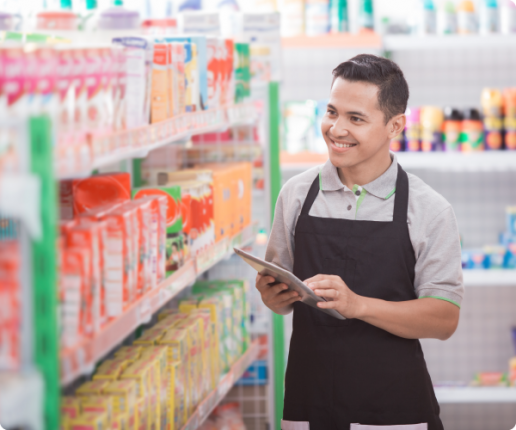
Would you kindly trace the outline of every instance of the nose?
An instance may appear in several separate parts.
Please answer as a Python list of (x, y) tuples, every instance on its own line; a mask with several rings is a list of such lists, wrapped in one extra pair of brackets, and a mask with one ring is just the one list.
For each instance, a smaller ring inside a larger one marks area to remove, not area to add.
[(349, 131), (347, 129), (345, 122), (345, 118), (339, 116), (333, 124), (330, 130), (330, 132), (333, 136), (337, 138), (341, 138), (345, 137), (349, 135)]

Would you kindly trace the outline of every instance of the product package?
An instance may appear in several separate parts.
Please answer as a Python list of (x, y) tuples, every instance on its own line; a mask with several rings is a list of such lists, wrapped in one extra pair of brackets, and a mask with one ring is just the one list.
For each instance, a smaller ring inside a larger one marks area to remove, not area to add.
[(154, 43), (154, 50), (152, 72), (151, 108), (151, 123), (156, 123), (165, 120), (170, 117), (169, 111), (172, 104), (170, 100), (171, 93), (169, 88), (172, 84), (169, 84), (170, 72), (169, 73), (171, 57), (169, 53), (169, 49), (167, 43)]
[(68, 429), (71, 430), (102, 430), (107, 428), (107, 414), (100, 412), (87, 412), (79, 415), (77, 418), (71, 419), (68, 422)]
[(102, 380), (115, 381), (120, 378), (121, 373), (131, 364), (128, 360), (117, 358), (119, 359), (111, 359), (103, 361), (101, 365), (97, 368), (93, 376), (93, 380)]
[(118, 380), (110, 382), (104, 386), (102, 393), (111, 396), (113, 400), (113, 412), (115, 415), (120, 414), (126, 414), (129, 418), (130, 422), (134, 421), (135, 406), (137, 395), (137, 387), (135, 381), (128, 379)]
[(107, 423), (109, 423), (112, 421), (113, 413), (113, 401), (112, 396), (102, 395), (100, 396), (91, 396), (81, 397), (80, 400), (82, 413), (101, 413), (106, 415)]
[(234, 46), (235, 51), (234, 56), (235, 63), (234, 67), (235, 81), (235, 94), (234, 103), (243, 103), (250, 95), (251, 76), (250, 69), (250, 48), (248, 43), (235, 43)]
[(88, 381), (84, 383), (79, 387), (77, 389), (75, 393), (78, 396), (83, 396), (102, 395), (104, 388), (108, 386), (110, 382), (106, 380), (94, 380), (92, 381)]

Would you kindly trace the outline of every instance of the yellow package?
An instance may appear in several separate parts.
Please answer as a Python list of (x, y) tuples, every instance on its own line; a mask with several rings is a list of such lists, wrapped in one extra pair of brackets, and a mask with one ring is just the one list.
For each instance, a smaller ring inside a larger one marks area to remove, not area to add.
[(131, 364), (137, 360), (141, 357), (141, 353), (142, 347), (139, 345), (132, 345), (128, 346), (124, 346), (118, 349), (114, 354), (115, 358), (127, 360)]
[(226, 346), (225, 337), (227, 333), (224, 327), (222, 318), (223, 314), (223, 303), (216, 297), (208, 297), (200, 301), (199, 306), (200, 309), (208, 309), (210, 312), (212, 324), (213, 324), (212, 329), (214, 332), (213, 340), (215, 344), (215, 347), (218, 352), (219, 359), (218, 361), (219, 373), (229, 371), (229, 359)]
[(168, 365), (168, 361), (167, 348), (164, 346), (150, 346), (148, 347), (144, 347), (142, 354), (142, 358), (145, 358), (155, 360), (159, 368), (158, 381), (158, 397), (160, 404), (160, 412), (161, 428), (164, 429), (167, 427), (167, 415), (168, 409), (170, 388), (171, 380), (170, 369)]
[(127, 415), (125, 414), (118, 414), (113, 417), (112, 421), (111, 430), (133, 430), (134, 427), (130, 427), (129, 424), (129, 420)]
[(189, 334), (188, 338), (189, 358), (189, 373), (190, 383), (189, 387), (192, 393), (192, 399), (194, 408), (198, 405), (204, 396), (202, 371), (204, 367), (204, 350), (202, 341), (203, 337), (202, 330), (203, 332), (202, 321), (200, 318), (194, 318), (190, 317), (177, 323), (177, 327), (187, 329)]
[(130, 379), (126, 379), (122, 380), (114, 381), (105, 386), (102, 393), (111, 396), (113, 399), (113, 408), (114, 414), (126, 414), (130, 417), (134, 414), (134, 410), (137, 397), (137, 386), (135, 381)]
[(95, 380), (86, 382), (79, 387), (76, 391), (76, 396), (84, 396), (101, 395), (104, 389), (109, 382), (110, 381), (104, 380)]
[(61, 409), (61, 428), (67, 430), (68, 426), (70, 420), (79, 416), (81, 411), (80, 404), (80, 398), (72, 396), (65, 396), (61, 398), (60, 411)]
[(164, 330), (160, 327), (157, 328), (153, 327), (144, 332), (142, 336), (134, 341), (134, 345), (143, 346), (148, 346), (157, 345), (158, 341), (164, 335)]
[(203, 371), (203, 375), (209, 376), (204, 378), (206, 384), (205, 391), (206, 393), (212, 390), (217, 384), (220, 376), (219, 363), (218, 343), (216, 341), (216, 335), (215, 328), (216, 326), (212, 320), (210, 309), (198, 307), (198, 301), (194, 300), (187, 300), (180, 303), (179, 308), (181, 311), (201, 318), (203, 322), (203, 341), (206, 360), (205, 361), (205, 368)]
[(154, 123), (162, 121), (168, 118), (170, 92), (168, 91), (169, 87), (168, 81), (169, 77), (168, 65), (170, 57), (170, 51), (167, 44), (163, 43), (155, 43), (154, 48), (152, 70), (151, 99), (151, 123)]
[(156, 368), (158, 367), (154, 361), (142, 358), (136, 361), (125, 370), (121, 375), (121, 379), (128, 379), (135, 380), (137, 385), (137, 398), (145, 400), (139, 415), (139, 423), (141, 427), (145, 423), (151, 429), (157, 419), (158, 413), (159, 403), (157, 400), (157, 381)]
[(93, 376), (93, 380), (108, 380), (113, 381), (118, 379), (120, 375), (130, 363), (129, 361), (121, 358), (117, 358), (109, 360), (105, 360), (97, 369)]
[(135, 410), (136, 408), (136, 413), (135, 430), (148, 430), (147, 411), (147, 403), (146, 399), (142, 398), (137, 400)]
[(178, 310), (174, 308), (165, 308), (159, 312), (157, 316), (158, 320), (158, 322), (160, 322), (170, 316), (178, 313)]
[(181, 425), (185, 423), (187, 418), (193, 411), (191, 393), (188, 389), (189, 385), (189, 375), (188, 371), (189, 367), (188, 342), (188, 331), (184, 329), (179, 329), (175, 328), (168, 331), (160, 341), (160, 345), (166, 346), (169, 363), (178, 363), (174, 380), (175, 406), (175, 414), (180, 418)]
[(81, 398), (81, 409), (82, 413), (93, 412), (106, 413), (107, 421), (110, 422), (113, 416), (113, 398), (108, 395), (85, 396)]
[(106, 430), (108, 424), (107, 417), (105, 413), (93, 412), (87, 412), (83, 413), (76, 418), (70, 420), (68, 426), (68, 430)]
[(185, 415), (183, 406), (184, 402), (180, 401), (184, 398), (184, 389), (183, 382), (181, 379), (181, 362), (177, 361), (169, 362), (170, 375), (171, 381), (170, 386), (168, 411), (167, 416), (167, 425), (166, 430), (177, 430), (181, 429), (187, 418)]

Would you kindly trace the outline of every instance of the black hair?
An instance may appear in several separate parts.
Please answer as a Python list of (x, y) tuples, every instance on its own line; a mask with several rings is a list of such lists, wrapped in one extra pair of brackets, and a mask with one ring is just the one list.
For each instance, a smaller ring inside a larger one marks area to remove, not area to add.
[(353, 82), (367, 82), (378, 86), (378, 102), (380, 110), (384, 113), (386, 123), (394, 116), (403, 113), (405, 113), (409, 96), (409, 88), (402, 71), (397, 64), (388, 59), (369, 54), (360, 54), (338, 65), (332, 72), (333, 76), (332, 84), (338, 77)]

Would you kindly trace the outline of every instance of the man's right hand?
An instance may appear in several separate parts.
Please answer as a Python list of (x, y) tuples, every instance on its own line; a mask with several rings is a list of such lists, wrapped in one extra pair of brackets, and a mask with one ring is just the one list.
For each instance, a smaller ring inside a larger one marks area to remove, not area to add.
[(263, 301), (266, 306), (274, 312), (281, 315), (285, 315), (291, 312), (293, 303), (302, 299), (296, 291), (288, 291), (288, 286), (283, 283), (273, 285), (276, 281), (272, 276), (262, 275), (258, 274), (256, 278), (256, 286), (260, 293)]

